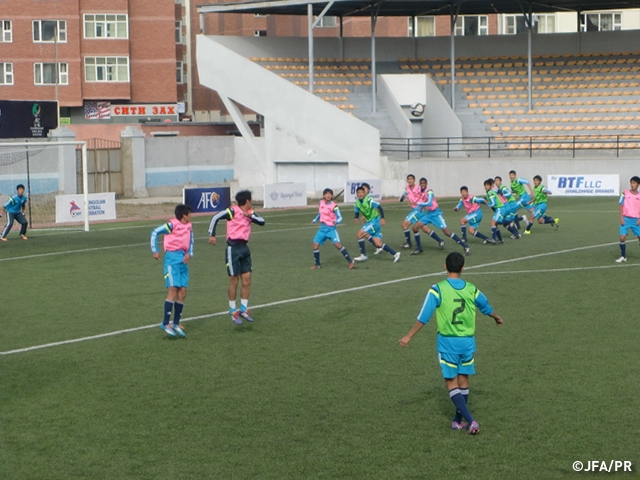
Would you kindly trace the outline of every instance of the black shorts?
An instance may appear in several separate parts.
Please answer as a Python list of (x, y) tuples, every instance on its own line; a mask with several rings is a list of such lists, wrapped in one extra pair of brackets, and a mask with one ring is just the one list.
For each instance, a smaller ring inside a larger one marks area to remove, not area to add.
[(225, 253), (225, 261), (228, 275), (233, 277), (252, 271), (252, 266), (250, 250), (246, 242), (236, 241), (228, 241)]

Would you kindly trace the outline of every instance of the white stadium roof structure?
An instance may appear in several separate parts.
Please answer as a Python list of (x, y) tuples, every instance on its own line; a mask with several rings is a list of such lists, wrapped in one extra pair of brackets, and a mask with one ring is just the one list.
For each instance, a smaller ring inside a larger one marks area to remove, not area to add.
[[(309, 91), (313, 93), (313, 65), (314, 59), (313, 30), (325, 15), (337, 16), (340, 20), (340, 36), (342, 36), (342, 17), (371, 17), (371, 51), (372, 97), (373, 112), (376, 110), (376, 70), (375, 27), (378, 17), (404, 16), (408, 17), (446, 15), (451, 17), (451, 51), (450, 55), (452, 90), (455, 82), (455, 44), (454, 27), (458, 15), (505, 14), (524, 14), (528, 32), (528, 82), (529, 110), (533, 109), (532, 94), (532, 67), (531, 36), (534, 13), (569, 12), (584, 12), (602, 10), (640, 8), (640, 0), (558, 0), (538, 1), (516, 0), (330, 0), (273, 0), (232, 3), (224, 3), (198, 6), (198, 12), (201, 16), (208, 13), (238, 13), (269, 15), (308, 15), (309, 71)], [(454, 109), (455, 100), (452, 93), (451, 105)]]

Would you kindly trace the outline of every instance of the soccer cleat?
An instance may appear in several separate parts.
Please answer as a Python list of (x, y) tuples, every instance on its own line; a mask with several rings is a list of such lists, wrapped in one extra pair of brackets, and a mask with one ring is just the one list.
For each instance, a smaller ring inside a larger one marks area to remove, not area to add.
[(531, 233), (531, 231), (529, 230), (525, 230), (524, 233), (526, 235), (530, 235)]
[(554, 222), (555, 223), (551, 224), (557, 228), (559, 228), (559, 218), (556, 218), (555, 217)]
[(174, 337), (177, 335), (176, 334), (169, 324), (165, 324), (161, 323), (159, 326), (166, 334), (172, 337)]
[(354, 261), (358, 262), (362, 262), (368, 260), (368, 257), (366, 255), (362, 254), (357, 257), (353, 258)]
[(405, 248), (406, 249), (411, 248), (411, 245), (408, 243), (402, 243), (404, 244), (400, 245), (401, 248)]
[(28, 237), (25, 235), (21, 235), (22, 240), (28, 240)]
[(521, 237), (521, 235), (519, 234), (517, 235), (511, 235), (510, 238), (514, 240), (520, 239)]
[(377, 255), (383, 251), (383, 248), (379, 247), (378, 246), (374, 252), (374, 255)]
[(312, 269), (318, 269), (322, 268), (322, 265), (320, 264), (316, 264), (310, 267)]
[(496, 242), (494, 240), (490, 239), (485, 239), (483, 242), (483, 244), (495, 244)]
[(468, 247), (464, 248), (464, 252), (465, 256), (468, 256), (470, 253), (470, 249), (471, 248)]
[(439, 249), (442, 250), (443, 250), (445, 246), (445, 242), (443, 241), (441, 242), (439, 242)]
[(0, 238), (1, 241), (5, 242), (9, 241), (4, 237)]
[(470, 435), (475, 435), (479, 433), (479, 427), (478, 423), (474, 420), (468, 427), (467, 429), (467, 433)]
[(394, 263), (398, 262), (400, 258), (401, 254), (401, 252), (397, 252), (394, 256), (393, 254)]
[(349, 269), (354, 269), (354, 263), (355, 262), (351, 261), (348, 266)]
[(249, 311), (247, 310), (243, 311), (240, 311), (240, 316), (248, 322), (252, 322), (255, 320), (249, 315)]
[(501, 240), (497, 240), (495, 243), (496, 245), (505, 243)]
[(242, 325), (242, 319), (240, 318), (240, 314), (239, 310), (234, 310), (229, 312), (231, 319), (236, 325)]
[(616, 260), (616, 263), (620, 263), (627, 262), (627, 258), (623, 256), (622, 256)]
[(461, 430), (465, 430), (469, 427), (463, 419), (461, 422), (453, 421), (451, 427), (451, 429), (456, 431)]
[(180, 325), (173, 324), (172, 327), (174, 332), (181, 336), (182, 337), (186, 337), (186, 334), (183, 329)]
[(423, 253), (423, 250), (419, 249), (417, 249), (413, 251), (409, 254), (412, 255), (418, 255)]

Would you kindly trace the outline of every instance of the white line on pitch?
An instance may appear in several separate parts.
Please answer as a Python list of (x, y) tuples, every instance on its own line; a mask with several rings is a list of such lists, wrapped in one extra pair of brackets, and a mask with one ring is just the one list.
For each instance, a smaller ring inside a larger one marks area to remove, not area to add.
[[(311, 295), (266, 303), (261, 305), (252, 306), (252, 310), (309, 300), (347, 293), (383, 286), (442, 275), (443, 271), (381, 282)], [(158, 324), (153, 324), (84, 337), (28, 347), (2, 352), (0, 355), (7, 355), (27, 352), (52, 347), (76, 343), (134, 332), (157, 327)], [(548, 256), (615, 245), (617, 242), (588, 246), (543, 253), (467, 267), (464, 271), (533, 259)], [(180, 321), (184, 322), (205, 319), (229, 314), (227, 311), (185, 318)], [(610, 266), (614, 267), (637, 266), (635, 264)], [(498, 272), (487, 272), (492, 275)], [(504, 272), (513, 274), (515, 272)], [(585, 269), (591, 267), (581, 267)]]
[[(130, 244), (122, 245), (99, 247), (57, 252), (50, 252), (46, 253), (20, 256), (15, 257), (1, 258), (0, 262), (14, 261), (17, 260), (30, 259), (43, 257), (63, 255), (77, 253), (82, 253), (114, 249), (136, 247), (150, 245), (149, 241), (144, 243)], [(311, 229), (317, 229), (317, 226), (308, 226), (306, 227), (301, 227), (286, 229), (279, 229), (258, 231), (252, 232), (252, 235), (302, 230)], [(196, 240), (208, 239), (210, 237), (198, 237)]]

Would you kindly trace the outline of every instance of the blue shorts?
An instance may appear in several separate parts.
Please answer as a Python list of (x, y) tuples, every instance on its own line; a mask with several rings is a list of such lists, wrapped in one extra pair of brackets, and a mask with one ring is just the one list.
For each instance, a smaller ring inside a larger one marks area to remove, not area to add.
[(513, 213), (515, 215), (520, 206), (517, 201), (512, 201), (514, 202), (508, 202), (505, 206), (505, 214)]
[(531, 198), (529, 194), (527, 193), (525, 193), (520, 196), (519, 195), (518, 203), (519, 203), (521, 207), (526, 208), (531, 207), (527, 205), (531, 200)]
[(496, 208), (492, 217), (492, 220), (497, 222), (497, 224), (500, 224), (504, 222), (504, 218), (505, 214), (504, 208)]
[(623, 216), (624, 224), (625, 225), (621, 225), (619, 230), (621, 236), (627, 235), (630, 229), (635, 236), (640, 238), (640, 226), (637, 225), (638, 219), (631, 217), (629, 217)]
[(361, 228), (365, 232), (375, 238), (382, 238), (381, 228), (380, 221), (380, 217), (376, 217), (376, 218), (370, 221), (365, 223)]
[(441, 210), (438, 208), (432, 211), (425, 211), (419, 219), (419, 221), (425, 225), (432, 225), (440, 229), (444, 229), (447, 228), (446, 222), (444, 218)]
[(413, 224), (418, 222), (421, 215), (422, 215), (422, 211), (421, 208), (415, 207), (404, 219), (412, 224)]
[(456, 378), (455, 377), (460, 374), (469, 375), (475, 375), (475, 364), (474, 353), (458, 354), (442, 353), (438, 351), (438, 356), (443, 378), (448, 379)]
[(333, 243), (340, 243), (340, 238), (338, 234), (337, 230), (335, 226), (328, 226), (323, 224), (319, 229), (314, 237), (313, 242), (322, 245), (323, 245), (327, 239)]
[(546, 212), (547, 207), (547, 203), (540, 203), (534, 205), (533, 217), (536, 218), (540, 218), (544, 216)]
[(507, 213), (506, 212), (503, 218), (503, 223), (509, 223), (515, 220), (516, 218), (516, 213), (513, 211), (511, 211)]
[(479, 209), (474, 212), (469, 214), (468, 214), (464, 217), (467, 221), (469, 226), (475, 229), (477, 229), (483, 218), (483, 215), (482, 210)]
[(166, 251), (164, 259), (164, 275), (166, 288), (173, 287), (182, 288), (180, 287), (188, 288), (189, 276), (188, 264), (183, 263), (185, 253), (181, 251), (171, 252), (173, 251)]

